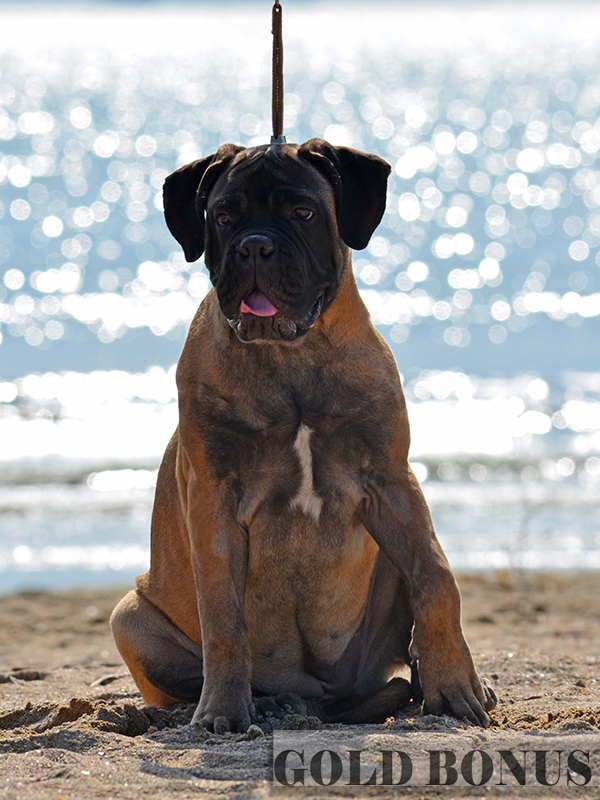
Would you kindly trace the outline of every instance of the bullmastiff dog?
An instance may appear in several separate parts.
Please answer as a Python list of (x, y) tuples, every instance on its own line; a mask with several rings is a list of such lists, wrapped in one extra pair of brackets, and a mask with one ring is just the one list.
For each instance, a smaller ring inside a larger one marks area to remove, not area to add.
[[(258, 711), (315, 702), (325, 718), (353, 722), (381, 721), (411, 696), (418, 698), (420, 677), (425, 714), (449, 713), (485, 727), (495, 700), (478, 676), (461, 627), (459, 590), (435, 533), (425, 498), (408, 463), (409, 423), (397, 367), (388, 346), (374, 328), (356, 287), (350, 249), (365, 249), (384, 212), (389, 165), (381, 158), (315, 139), (303, 144), (281, 144), (246, 148), (230, 145), (171, 174), (163, 187), (167, 225), (191, 263), (204, 253), (213, 286), (194, 317), (177, 369), (179, 424), (160, 466), (152, 522), (150, 567), (112, 613), (111, 625), (117, 645), (146, 703), (159, 706), (200, 699), (192, 721), (217, 732), (246, 730)], [(413, 683), (392, 676), (403, 665), (413, 665)]]

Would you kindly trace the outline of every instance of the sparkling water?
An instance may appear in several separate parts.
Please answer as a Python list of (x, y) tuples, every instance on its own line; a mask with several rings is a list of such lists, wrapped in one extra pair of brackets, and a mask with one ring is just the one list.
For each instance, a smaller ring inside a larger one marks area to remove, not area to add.
[[(285, 75), (285, 133), (290, 142), (316, 137), (380, 154), (392, 164), (386, 215), (367, 249), (354, 255), (357, 283), (374, 321), (394, 349), (411, 407), (413, 462), (434, 510), (438, 530), (455, 566), (462, 568), (599, 567), (600, 365), (596, 348), (600, 310), (600, 116), (600, 7), (590, 5), (368, 4), (290, 4), (284, 7)], [(149, 509), (157, 461), (176, 423), (173, 371), (189, 321), (210, 283), (201, 262), (187, 265), (162, 216), (162, 183), (167, 173), (232, 141), (247, 145), (267, 143), (270, 131), (270, 3), (235, 5), (150, 6), (4, 6), (0, 77), (0, 458), (3, 485), (0, 489), (0, 584), (6, 590), (27, 583), (70, 580), (81, 569), (123, 580), (146, 565)]]

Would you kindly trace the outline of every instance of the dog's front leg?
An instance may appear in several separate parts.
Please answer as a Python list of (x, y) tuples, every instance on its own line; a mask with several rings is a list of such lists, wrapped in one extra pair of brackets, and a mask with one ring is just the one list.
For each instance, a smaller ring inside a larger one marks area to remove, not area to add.
[(203, 685), (201, 697), (192, 721), (218, 733), (247, 730), (253, 709), (251, 697), (251, 658), (247, 627), (244, 615), (244, 597), (248, 552), (247, 533), (228, 509), (223, 487), (211, 481), (204, 469), (197, 470), (190, 459), (186, 477), (185, 504), (202, 637), (203, 665)]
[(363, 512), (363, 524), (395, 567), (403, 574), (409, 585), (414, 624), (413, 638), (410, 649), (411, 655), (417, 661), (424, 695), (424, 713), (440, 714), (447, 712), (487, 728), (488, 720), (486, 711), (494, 707), (495, 699), (482, 683), (475, 669), (470, 651), (463, 634), (460, 618), (460, 594), (450, 567), (436, 536), (428, 509), (420, 487), (409, 466), (405, 463), (388, 470), (385, 477), (372, 476), (366, 485), (367, 495)]

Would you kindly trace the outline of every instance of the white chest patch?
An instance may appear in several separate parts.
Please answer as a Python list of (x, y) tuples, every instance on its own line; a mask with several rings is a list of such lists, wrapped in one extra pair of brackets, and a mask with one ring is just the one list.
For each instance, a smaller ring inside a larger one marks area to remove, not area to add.
[(291, 508), (298, 508), (318, 521), (321, 513), (323, 502), (314, 490), (313, 481), (313, 474), (312, 453), (310, 447), (310, 438), (313, 431), (301, 422), (293, 447), (300, 463), (302, 476), (300, 486), (297, 495), (291, 500)]

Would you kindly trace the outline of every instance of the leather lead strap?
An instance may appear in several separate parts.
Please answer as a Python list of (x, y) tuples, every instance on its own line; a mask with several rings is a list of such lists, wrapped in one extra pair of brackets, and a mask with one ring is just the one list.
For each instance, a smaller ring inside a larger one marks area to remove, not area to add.
[(283, 132), (284, 89), (283, 80), (283, 52), (282, 29), (282, 6), (278, 0), (273, 4), (272, 15), (273, 53), (272, 88), (272, 118), (273, 134), (271, 138), (271, 144), (282, 143), (286, 142)]

